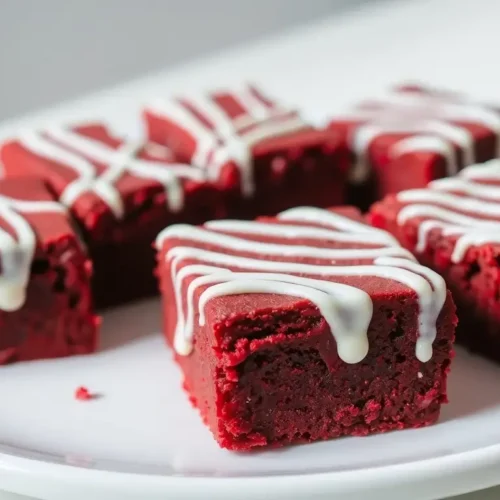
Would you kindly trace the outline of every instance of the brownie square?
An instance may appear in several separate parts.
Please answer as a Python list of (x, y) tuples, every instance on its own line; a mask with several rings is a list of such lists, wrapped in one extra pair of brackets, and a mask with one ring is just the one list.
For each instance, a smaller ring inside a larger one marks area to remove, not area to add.
[(461, 94), (419, 86), (398, 86), (379, 98), (361, 102), (349, 112), (332, 120), (329, 126), (331, 130), (339, 134), (351, 155), (351, 202), (367, 209), (372, 202), (388, 194), (410, 189), (425, 187), (430, 181), (456, 174), (463, 167), (500, 156), (500, 109), (473, 101)]
[(328, 130), (315, 128), (305, 122), (295, 110), (283, 106), (263, 94), (261, 90), (249, 85), (238, 89), (214, 91), (210, 93), (169, 99), (157, 99), (145, 108), (144, 115), (149, 137), (152, 141), (166, 145), (182, 160), (193, 164), (204, 170), (225, 194), (229, 217), (253, 218), (259, 215), (269, 215), (297, 205), (332, 206), (343, 202), (348, 156), (336, 135)]
[(456, 177), (434, 181), (425, 189), (405, 191), (388, 197), (372, 207), (370, 215), (371, 224), (389, 230), (406, 248), (411, 249), (422, 263), (431, 267), (445, 278), (457, 305), (459, 324), (457, 331), (457, 340), (472, 350), (500, 362), (500, 160), (492, 160), (484, 164), (472, 166), (465, 169)]
[(43, 177), (61, 202), (69, 208), (78, 225), (89, 250), (94, 265), (93, 292), (96, 304), (100, 309), (157, 293), (156, 281), (153, 275), (155, 260), (152, 244), (159, 231), (169, 224), (179, 222), (198, 223), (220, 216), (221, 204), (217, 189), (205, 179), (203, 172), (189, 165), (176, 163), (169, 149), (154, 144), (129, 142), (116, 138), (102, 124), (87, 124), (76, 127), (50, 126), (40, 131), (30, 130), (21, 133), (13, 140), (3, 145), (0, 155), (7, 176), (32, 175)]
[(90, 286), (91, 265), (81, 242), (74, 230), (64, 207), (56, 201), (41, 180), (31, 178), (0, 180), (0, 364), (43, 358), (52, 358), (93, 352), (96, 347), (99, 320), (93, 313)]
[(202, 226), (174, 225), (158, 236), (158, 274), (163, 297), (164, 333), (184, 374), (184, 387), (220, 446), (236, 451), (266, 446), (280, 446), (350, 435), (363, 436), (370, 433), (430, 425), (438, 419), (441, 404), (446, 402), (446, 379), (450, 364), (456, 321), (454, 305), (442, 278), (421, 265), (387, 233), (368, 226), (354, 207), (329, 211), (310, 207), (287, 210), (276, 217), (264, 217), (252, 222), (231, 220), (210, 222)]

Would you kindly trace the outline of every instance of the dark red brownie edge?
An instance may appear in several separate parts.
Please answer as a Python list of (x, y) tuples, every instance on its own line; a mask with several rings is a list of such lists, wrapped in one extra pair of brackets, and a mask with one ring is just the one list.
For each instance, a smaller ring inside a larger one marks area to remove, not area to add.
[(122, 222), (122, 229), (112, 241), (93, 241), (91, 235), (84, 232), (85, 239), (89, 242), (89, 252), (94, 268), (92, 283), (93, 294), (96, 305), (99, 309), (107, 308), (158, 295), (158, 286), (154, 271), (156, 264), (155, 250), (153, 244), (158, 233), (168, 225), (179, 223), (199, 224), (208, 219), (214, 219), (225, 214), (217, 192), (213, 187), (207, 185), (186, 191), (186, 202), (183, 210), (176, 214), (168, 212), (164, 192), (159, 188), (137, 193), (137, 197), (143, 200), (128, 220)]
[(94, 315), (90, 286), (91, 265), (80, 244), (72, 234), (49, 243), (35, 258), (32, 265), (31, 276), (27, 291), (27, 300), (20, 310), (12, 312), (0, 312), (1, 333), (0, 338), (0, 364), (46, 358), (53, 358), (92, 353), (96, 350), (98, 341), (99, 318)]

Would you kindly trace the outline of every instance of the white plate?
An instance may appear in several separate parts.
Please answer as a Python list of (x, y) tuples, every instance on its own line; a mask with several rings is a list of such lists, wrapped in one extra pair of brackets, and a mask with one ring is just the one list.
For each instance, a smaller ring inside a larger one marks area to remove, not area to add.
[[(461, 352), (455, 361), (450, 383), (451, 404), (445, 408), (440, 423), (432, 428), (361, 438), (353, 438), (243, 456), (219, 450), (180, 389), (180, 375), (156, 330), (158, 307), (152, 302), (114, 312), (106, 318), (105, 351), (93, 357), (26, 364), (0, 369), (0, 488), (46, 500), (261, 499), (342, 499), (427, 500), (436, 499), (500, 483), (500, 368)], [(308, 116), (321, 122), (329, 113), (342, 110), (347, 104), (398, 81), (427, 80), (439, 86), (462, 89), (479, 98), (498, 100), (500, 72), (494, 58), (500, 41), (498, 26), (500, 3), (489, 0), (422, 0), (403, 2), (375, 2), (374, 7), (313, 26), (301, 32), (240, 49), (66, 105), (0, 127), (0, 136), (12, 133), (14, 126), (56, 120), (105, 116), (120, 129), (132, 135), (139, 133), (137, 115), (142, 100), (158, 95), (255, 79), (290, 102), (299, 102)], [(74, 388), (83, 384), (103, 395), (100, 400), (84, 403), (73, 400)]]
[[(219, 449), (180, 388), (180, 374), (158, 332), (159, 303), (155, 300), (110, 312), (105, 318), (103, 351), (95, 356), (15, 365), (1, 368), (0, 381), (0, 484), (4, 489), (49, 500), (73, 500), (217, 498), (279, 499), (294, 498), (365, 499), (368, 492), (372, 498), (400, 499), (403, 485), (406, 500), (438, 498), (496, 484), (500, 465), (500, 368), (461, 352), (456, 360), (450, 385), (451, 404), (445, 408), (439, 424), (433, 427), (364, 438), (352, 438), (250, 454), (236, 454)], [(77, 402), (72, 395), (79, 384), (103, 395), (100, 399), (88, 402)]]

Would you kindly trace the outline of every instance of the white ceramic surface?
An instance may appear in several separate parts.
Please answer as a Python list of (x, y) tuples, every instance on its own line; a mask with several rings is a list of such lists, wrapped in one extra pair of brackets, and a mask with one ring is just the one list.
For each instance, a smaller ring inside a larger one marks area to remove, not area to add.
[[(455, 362), (450, 389), (451, 404), (444, 410), (440, 424), (432, 428), (357, 439), (348, 439), (244, 456), (232, 454), (218, 449), (179, 389), (180, 375), (156, 332), (158, 307), (152, 301), (112, 312), (106, 319), (103, 351), (95, 357), (18, 365), (1, 369), (0, 384), (0, 487), (44, 500), (94, 500), (228, 498), (295, 498), (431, 500), (500, 483), (500, 392), (498, 388), (500, 368), (462, 353)], [(259, 81), (289, 101), (300, 102), (307, 116), (320, 121), (349, 102), (381, 89), (396, 81), (417, 79), (464, 90), (486, 99), (499, 99), (500, 70), (495, 61), (500, 39), (498, 23), (500, 4), (486, 0), (422, 0), (417, 2), (385, 3), (359, 13), (324, 22), (288, 36), (279, 37), (135, 83), (0, 126), (0, 135), (11, 135), (18, 124), (37, 124), (49, 119), (70, 119), (106, 116), (112, 124), (132, 136), (141, 131), (135, 116), (142, 100), (156, 94), (241, 81), (247, 78)], [(83, 384), (103, 395), (97, 400), (83, 404), (72, 399), (75, 387)]]

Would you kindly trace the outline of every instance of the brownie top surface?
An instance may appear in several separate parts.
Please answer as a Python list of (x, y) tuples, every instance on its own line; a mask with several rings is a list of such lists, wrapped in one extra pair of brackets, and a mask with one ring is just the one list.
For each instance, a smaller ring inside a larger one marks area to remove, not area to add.
[(104, 125), (97, 123), (71, 127), (56, 125), (34, 130), (23, 131), (13, 140), (3, 145), (2, 156), (7, 176), (15, 176), (21, 173), (43, 177), (48, 182), (63, 204), (72, 209), (77, 217), (87, 223), (87, 214), (104, 215), (119, 221), (131, 215), (150, 197), (161, 193), (165, 200), (165, 206), (173, 213), (182, 212), (187, 192), (206, 184), (204, 173), (190, 165), (177, 162), (169, 149), (153, 143), (128, 141), (113, 136)]
[(255, 190), (254, 167), (254, 158), (263, 155), (285, 153), (291, 150), (300, 152), (309, 147), (324, 146), (329, 152), (334, 151), (341, 143), (331, 131), (317, 129), (303, 119), (295, 109), (283, 105), (270, 98), (253, 85), (244, 85), (239, 88), (154, 100), (146, 107), (146, 114), (156, 116), (161, 122), (165, 132), (162, 136), (165, 143), (193, 164), (206, 171), (212, 179), (218, 179), (225, 166), (231, 166), (239, 171), (241, 188), (244, 194), (252, 195)]
[(308, 207), (300, 207), (283, 212), (274, 218), (262, 218), (255, 221), (214, 221), (201, 226), (175, 225), (168, 228), (158, 237), (157, 246), (162, 249), (168, 263), (179, 301), (187, 299), (190, 309), (197, 304), (201, 315), (208, 300), (227, 300), (226, 296), (253, 297), (255, 308), (264, 307), (262, 297), (277, 295), (283, 297), (283, 306), (290, 305), (290, 296), (300, 300), (308, 300), (317, 305), (323, 315), (337, 331), (354, 332), (366, 331), (373, 313), (373, 301), (387, 299), (399, 294), (403, 299), (418, 301), (420, 314), (420, 334), (422, 338), (434, 338), (436, 321), (446, 298), (446, 287), (442, 278), (432, 271), (416, 263), (411, 253), (404, 249), (386, 232), (367, 225), (355, 209), (325, 210)]
[(411, 226), (416, 228), (416, 236), (415, 249), (416, 253), (424, 252), (429, 244), (431, 235), (438, 234), (452, 245), (451, 262), (456, 263), (463, 262), (469, 251), (476, 251), (479, 247), (491, 245), (500, 246), (500, 160), (492, 160), (485, 163), (467, 167), (456, 176), (431, 182), (427, 188), (404, 191), (396, 195), (392, 195), (375, 206), (372, 212), (393, 218), (400, 227)]
[(0, 207), (2, 211), (0, 215), (0, 228), (18, 240), (21, 229), (20, 222), (16, 225), (15, 220), (11, 217), (11, 213), (15, 213), (28, 223), (36, 238), (37, 245), (45, 246), (62, 237), (74, 234), (74, 230), (67, 209), (59, 203), (42, 179), (27, 176), (16, 178), (9, 178), (0, 180)]
[[(490, 151), (488, 158), (478, 152), (477, 143), (487, 138), (491, 143), (496, 139), (500, 140), (500, 110), (476, 101), (458, 93), (415, 85), (403, 85), (394, 88), (379, 97), (360, 102), (349, 111), (333, 119), (330, 124), (331, 129), (343, 135), (345, 140), (357, 159), (352, 175), (352, 181), (361, 182), (367, 179), (373, 163), (387, 163), (394, 159), (403, 155), (417, 153), (429, 153), (445, 159), (448, 175), (456, 173), (461, 163), (468, 165), (496, 156)], [(462, 153), (463, 158), (458, 159), (455, 153), (457, 146)]]

